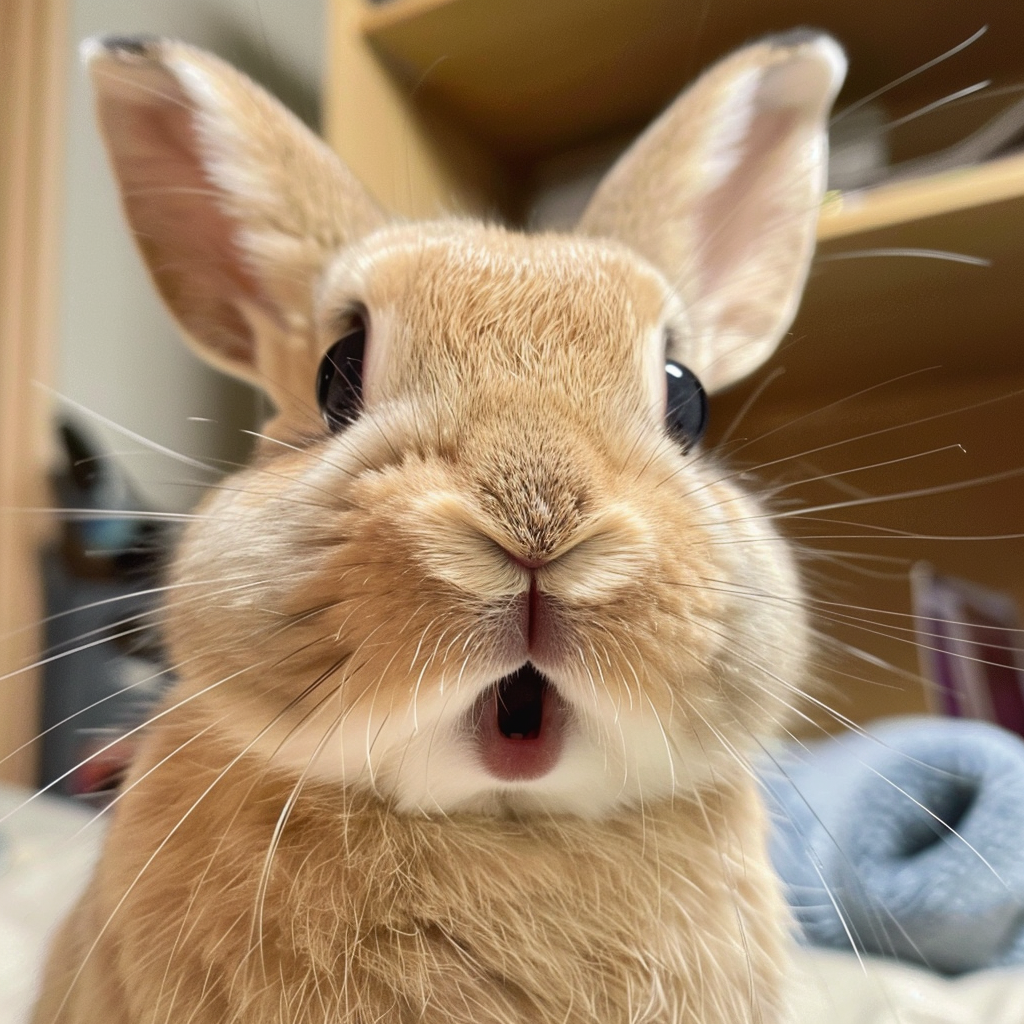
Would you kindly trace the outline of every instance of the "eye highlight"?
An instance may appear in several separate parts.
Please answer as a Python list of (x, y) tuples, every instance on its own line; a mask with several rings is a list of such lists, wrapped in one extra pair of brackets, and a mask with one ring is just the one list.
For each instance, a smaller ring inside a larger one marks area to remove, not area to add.
[(367, 336), (367, 324), (363, 315), (356, 313), (349, 319), (348, 328), (345, 334), (329, 348), (320, 365), (317, 377), (317, 398), (320, 411), (326, 425), (332, 433), (344, 428), (357, 417), (362, 408), (364, 360)]
[(701, 440), (706, 430), (708, 421), (708, 401), (703, 387), (697, 377), (686, 367), (672, 360), (666, 360), (667, 399), (666, 410), (666, 426), (669, 432), (686, 453)]

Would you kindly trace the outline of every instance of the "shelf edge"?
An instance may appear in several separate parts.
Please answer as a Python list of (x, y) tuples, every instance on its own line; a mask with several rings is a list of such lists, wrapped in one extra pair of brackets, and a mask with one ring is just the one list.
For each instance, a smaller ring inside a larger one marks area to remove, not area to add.
[(402, 26), (422, 16), (440, 8), (456, 6), (461, 0), (389, 0), (377, 4), (366, 2), (359, 17), (359, 27), (364, 36), (371, 38), (383, 31), (396, 26)]
[(930, 177), (899, 182), (867, 190), (829, 196), (822, 209), (817, 236), (819, 241), (843, 237), (1015, 198), (1024, 198), (1024, 153)]

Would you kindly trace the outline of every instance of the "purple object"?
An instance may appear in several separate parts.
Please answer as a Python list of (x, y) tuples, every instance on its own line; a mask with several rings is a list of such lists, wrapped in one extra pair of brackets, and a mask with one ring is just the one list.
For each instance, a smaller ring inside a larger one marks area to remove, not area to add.
[(911, 576), (922, 675), (927, 682), (927, 696), (931, 710), (944, 716), (988, 720), (1024, 737), (1024, 656), (1016, 604), (1011, 596), (955, 577), (938, 575), (925, 562), (915, 566)]

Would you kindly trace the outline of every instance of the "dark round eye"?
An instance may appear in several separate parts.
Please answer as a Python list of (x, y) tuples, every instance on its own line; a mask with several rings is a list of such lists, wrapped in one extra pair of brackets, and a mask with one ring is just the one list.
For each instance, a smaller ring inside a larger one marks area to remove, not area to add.
[(708, 418), (708, 405), (706, 393), (697, 377), (686, 367), (669, 359), (666, 363), (667, 393), (666, 426), (670, 433), (686, 452), (699, 442), (706, 430)]
[(361, 316), (352, 319), (349, 331), (326, 352), (320, 365), (317, 381), (317, 395), (320, 411), (328, 428), (334, 433), (355, 420), (361, 408), (363, 363), (366, 341), (366, 325)]

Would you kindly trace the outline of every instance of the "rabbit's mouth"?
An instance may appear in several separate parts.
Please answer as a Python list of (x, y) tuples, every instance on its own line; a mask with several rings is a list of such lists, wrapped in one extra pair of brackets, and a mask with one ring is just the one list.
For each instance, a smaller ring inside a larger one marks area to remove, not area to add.
[(475, 720), (475, 735), (484, 766), (489, 773), (499, 779), (509, 781), (526, 781), (542, 777), (555, 767), (562, 750), (568, 717), (566, 705), (554, 686), (529, 662), (518, 670), (504, 677), (483, 693), (477, 704)]

